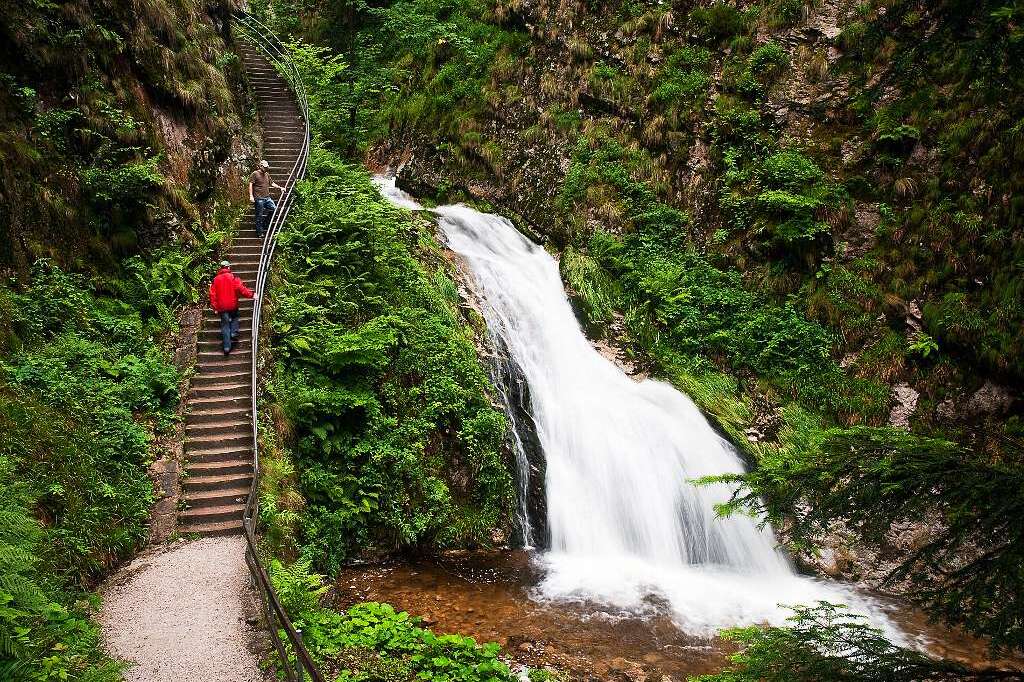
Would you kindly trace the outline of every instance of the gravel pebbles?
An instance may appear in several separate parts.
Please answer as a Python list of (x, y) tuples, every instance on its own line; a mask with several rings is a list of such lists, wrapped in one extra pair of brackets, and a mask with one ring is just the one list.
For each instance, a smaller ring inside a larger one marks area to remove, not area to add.
[(99, 619), (108, 652), (114, 657), (130, 664), (124, 676), (127, 682), (259, 682), (265, 678), (259, 669), (257, 653), (260, 631), (248, 622), (256, 615), (256, 595), (249, 585), (244, 556), (244, 537), (209, 538), (175, 544), (169, 550), (143, 554), (112, 577), (101, 591), (103, 601)]

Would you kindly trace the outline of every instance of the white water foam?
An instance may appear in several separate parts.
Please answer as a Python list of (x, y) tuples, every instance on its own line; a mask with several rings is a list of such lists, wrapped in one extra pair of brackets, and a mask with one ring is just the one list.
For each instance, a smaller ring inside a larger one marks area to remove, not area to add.
[[(708, 636), (723, 627), (762, 623), (783, 624), (790, 611), (779, 604), (812, 604), (820, 600), (848, 604), (902, 642), (900, 634), (871, 602), (844, 585), (798, 576), (778, 547), (773, 533), (745, 515), (717, 518), (713, 506), (729, 499), (725, 486), (696, 487), (689, 481), (707, 475), (741, 472), (744, 468), (732, 445), (718, 435), (689, 398), (666, 383), (652, 380), (636, 382), (595, 350), (583, 334), (565, 294), (555, 258), (520, 234), (507, 219), (458, 204), (434, 209), (449, 246), (469, 263), (484, 301), (488, 329), (503, 342), (529, 384), (532, 413), (546, 461), (546, 501), (552, 548), (539, 557), (546, 575), (536, 589), (537, 599), (598, 604), (624, 613), (668, 612), (682, 630)], [(421, 208), (389, 178), (374, 179), (386, 197), (405, 208)]]

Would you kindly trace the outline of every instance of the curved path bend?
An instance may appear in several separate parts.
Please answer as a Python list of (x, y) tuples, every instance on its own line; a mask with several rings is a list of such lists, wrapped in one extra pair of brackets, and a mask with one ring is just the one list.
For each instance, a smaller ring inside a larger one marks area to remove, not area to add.
[[(185, 430), (185, 476), (182, 487), (185, 506), (178, 519), (178, 532), (200, 539), (149, 549), (111, 578), (103, 589), (103, 604), (99, 619), (109, 654), (129, 664), (124, 677), (131, 682), (256, 682), (265, 678), (258, 666), (261, 633), (257, 610), (258, 598), (249, 585), (242, 522), (245, 500), (253, 481), (251, 398), (252, 301), (243, 301), (239, 339), (229, 357), (222, 356), (218, 319), (210, 309), (205, 313), (198, 337), (195, 372), (187, 399)], [(277, 181), (283, 183), (301, 151), (305, 126), (287, 83), (251, 45), (240, 39), (236, 42), (261, 112), (265, 156)], [(256, 236), (251, 205), (227, 254), (235, 272), (254, 290), (262, 243)]]

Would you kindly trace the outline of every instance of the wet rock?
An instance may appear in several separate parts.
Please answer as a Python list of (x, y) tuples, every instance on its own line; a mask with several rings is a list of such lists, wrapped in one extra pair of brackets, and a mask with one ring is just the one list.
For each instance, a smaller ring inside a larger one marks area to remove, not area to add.
[(868, 252), (874, 245), (876, 241), (876, 231), (880, 221), (880, 212), (877, 204), (869, 204), (857, 202), (854, 207), (854, 220), (848, 229), (840, 237), (846, 244), (843, 256), (847, 259), (857, 258)]
[(916, 300), (910, 302), (907, 307), (907, 311), (905, 319), (905, 323), (907, 327), (908, 333), (912, 335), (921, 332), (923, 328), (923, 314), (918, 302)]
[(1005, 414), (1014, 403), (1015, 397), (1009, 388), (996, 384), (989, 379), (984, 385), (969, 398), (965, 407), (966, 415), (971, 417), (988, 416), (999, 416)]
[(611, 659), (609, 665), (610, 669), (618, 673), (631, 682), (646, 682), (647, 678), (647, 674), (640, 665), (621, 657)]
[(952, 399), (946, 399), (941, 402), (936, 409), (936, 412), (939, 417), (945, 420), (954, 420), (957, 416), (956, 402)]
[(549, 546), (550, 538), (547, 523), (546, 489), (545, 485), (546, 461), (537, 433), (537, 428), (530, 411), (531, 404), (528, 385), (518, 366), (510, 356), (502, 343), (496, 342), (495, 359), (492, 368), (494, 381), (499, 390), (505, 412), (510, 421), (509, 447), (517, 461), (516, 450), (520, 447), (528, 469), (523, 471), (522, 462), (516, 461), (520, 485), (518, 505), (526, 511), (526, 522), (530, 527), (533, 545), (542, 548)]
[(508, 537), (504, 529), (496, 528), (491, 530), (491, 540), (494, 545), (499, 546), (507, 545), (508, 541)]
[(917, 403), (919, 398), (919, 392), (914, 389), (907, 383), (902, 383), (893, 387), (892, 392), (892, 397), (895, 403), (890, 413), (889, 420), (889, 424), (894, 427), (906, 429), (909, 428), (909, 420), (916, 410)]
[(859, 161), (863, 152), (863, 147), (861, 142), (858, 138), (854, 137), (843, 142), (840, 152), (842, 163), (847, 166), (853, 165)]
[(915, 145), (909, 157), (908, 162), (916, 165), (925, 165), (928, 160), (929, 156), (928, 150), (919, 142), (915, 144)]

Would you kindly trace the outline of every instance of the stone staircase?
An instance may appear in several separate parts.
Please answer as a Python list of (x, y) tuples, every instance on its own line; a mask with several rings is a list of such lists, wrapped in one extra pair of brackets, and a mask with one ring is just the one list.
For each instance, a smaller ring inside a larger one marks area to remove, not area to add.
[[(222, 354), (219, 319), (210, 308), (205, 311), (198, 337), (196, 366), (187, 400), (185, 458), (185, 476), (182, 487), (185, 509), (178, 514), (178, 531), (184, 534), (228, 535), (242, 532), (242, 519), (246, 498), (253, 483), (253, 441), (251, 417), (252, 300), (243, 300), (240, 305), (240, 333), (229, 356)], [(237, 45), (260, 110), (264, 139), (263, 157), (269, 161), (271, 176), (283, 186), (299, 154), (303, 141), (304, 125), (288, 84), (256, 49), (239, 38)], [(234, 272), (254, 291), (262, 243), (254, 230), (254, 210), (250, 206), (226, 256)], [(254, 169), (242, 169), (244, 178)]]

